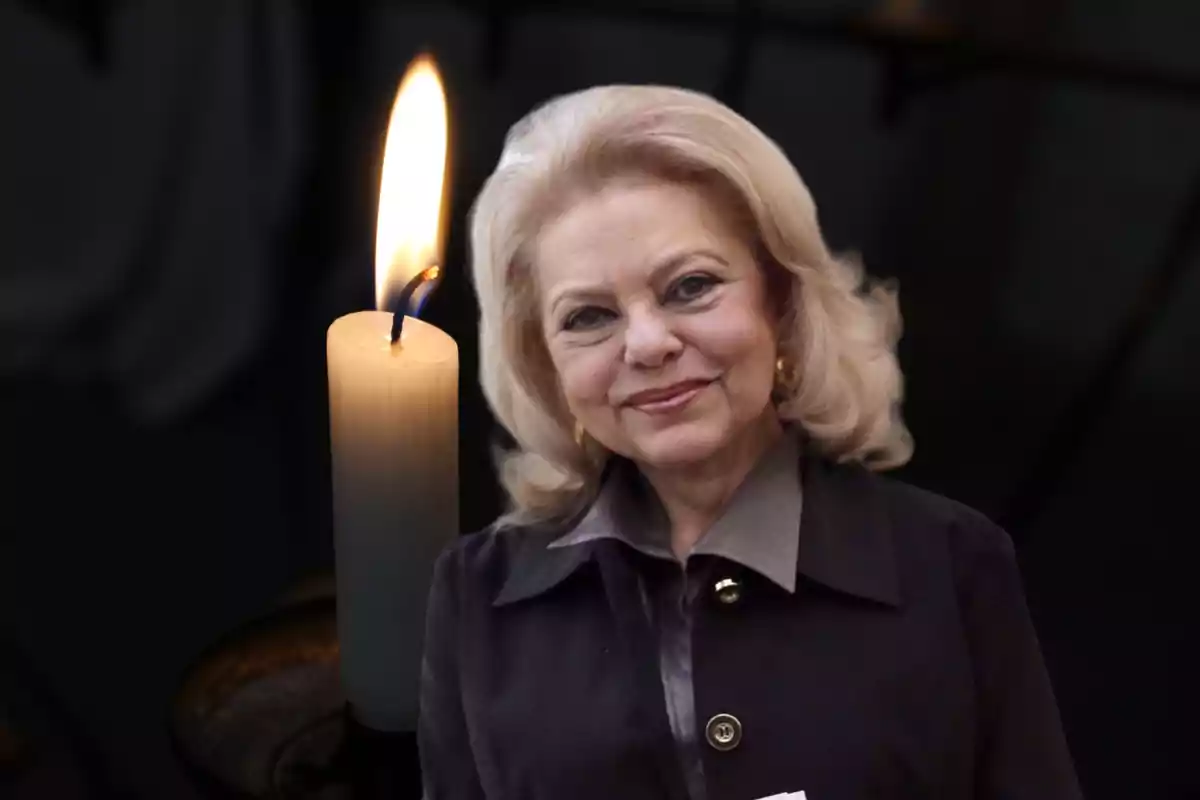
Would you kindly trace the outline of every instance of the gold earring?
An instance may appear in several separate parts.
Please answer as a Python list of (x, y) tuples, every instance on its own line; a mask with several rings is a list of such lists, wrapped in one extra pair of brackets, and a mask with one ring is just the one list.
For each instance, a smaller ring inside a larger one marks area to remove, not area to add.
[(582, 447), (584, 443), (584, 437), (586, 433), (585, 429), (579, 421), (574, 422), (573, 437), (576, 445)]
[(775, 364), (774, 381), (774, 393), (777, 397), (782, 398), (786, 396), (794, 387), (795, 377), (794, 373), (784, 357), (778, 357)]

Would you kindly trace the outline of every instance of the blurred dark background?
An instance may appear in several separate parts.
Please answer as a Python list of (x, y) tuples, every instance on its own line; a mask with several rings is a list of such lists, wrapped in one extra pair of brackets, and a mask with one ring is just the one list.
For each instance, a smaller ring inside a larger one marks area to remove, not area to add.
[(907, 325), (902, 352), (917, 453), (902, 477), (975, 506), (1007, 525), (1019, 547), (1029, 597), (1084, 788), (1092, 798), (1200, 798), (1195, 759), (1199, 669), (1193, 599), (1200, 389), (1200, 4), (1190, 0), (616, 0), (548, 3), (174, 2), (3, 2), (0, 7), (0, 797), (197, 797), (167, 744), (166, 712), (181, 673), (200, 649), (332, 562), (324, 335), (336, 316), (372, 305), (372, 251), (383, 127), (399, 75), (422, 47), (436, 55), (448, 85), (455, 162), (448, 276), (425, 315), (456, 338), (460, 347), (463, 528), (483, 527), (501, 508), (488, 456), (494, 426), (477, 389), (476, 310), (465, 270), (464, 213), (497, 158), (506, 127), (540, 100), (606, 81), (673, 83), (716, 94), (746, 114), (786, 149), (814, 191), (831, 244), (861, 252), (872, 273), (898, 278)]

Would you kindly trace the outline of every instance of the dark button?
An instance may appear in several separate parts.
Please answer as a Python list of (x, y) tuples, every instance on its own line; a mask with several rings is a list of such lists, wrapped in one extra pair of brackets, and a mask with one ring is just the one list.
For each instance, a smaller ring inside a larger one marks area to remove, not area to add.
[(741, 597), (741, 583), (733, 578), (724, 578), (716, 582), (714, 586), (714, 593), (719, 602), (726, 605), (731, 605), (737, 603)]
[(734, 750), (740, 743), (743, 733), (741, 722), (731, 714), (716, 714), (708, 721), (705, 731), (707, 742), (715, 749), (722, 752)]

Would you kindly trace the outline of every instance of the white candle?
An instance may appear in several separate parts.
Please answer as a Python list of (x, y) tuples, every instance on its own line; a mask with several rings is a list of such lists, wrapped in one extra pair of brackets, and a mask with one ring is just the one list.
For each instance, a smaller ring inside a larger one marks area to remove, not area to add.
[[(352, 313), (337, 320), (328, 329), (327, 350), (330, 404), (335, 555), (342, 684), (358, 721), (377, 730), (402, 731), (415, 729), (426, 598), (434, 560), (442, 548), (458, 534), (458, 350), (453, 338), (422, 320), (405, 316), (402, 335), (393, 342), (393, 313), (381, 310)], [(423, 57), (414, 62), (402, 82), (393, 108), (385, 149), (376, 246), (377, 302), (383, 310), (396, 301), (398, 288), (440, 259), (447, 140), (445, 103), (433, 61)]]
[(329, 328), (328, 341), (338, 616), (343, 686), (361, 722), (379, 730), (411, 730), (415, 721), (425, 604), (432, 564), (440, 549), (458, 532), (457, 408), (458, 354), (454, 340), (433, 325), (407, 318), (400, 343), (390, 343), (392, 314), (367, 310), (340, 318)]

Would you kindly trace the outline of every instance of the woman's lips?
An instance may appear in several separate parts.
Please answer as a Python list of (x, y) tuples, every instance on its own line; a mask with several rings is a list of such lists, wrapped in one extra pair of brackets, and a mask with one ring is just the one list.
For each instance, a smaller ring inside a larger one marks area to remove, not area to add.
[(677, 411), (690, 403), (712, 381), (702, 380), (686, 381), (660, 390), (639, 393), (633, 396), (628, 403), (631, 407), (647, 413), (658, 414)]

